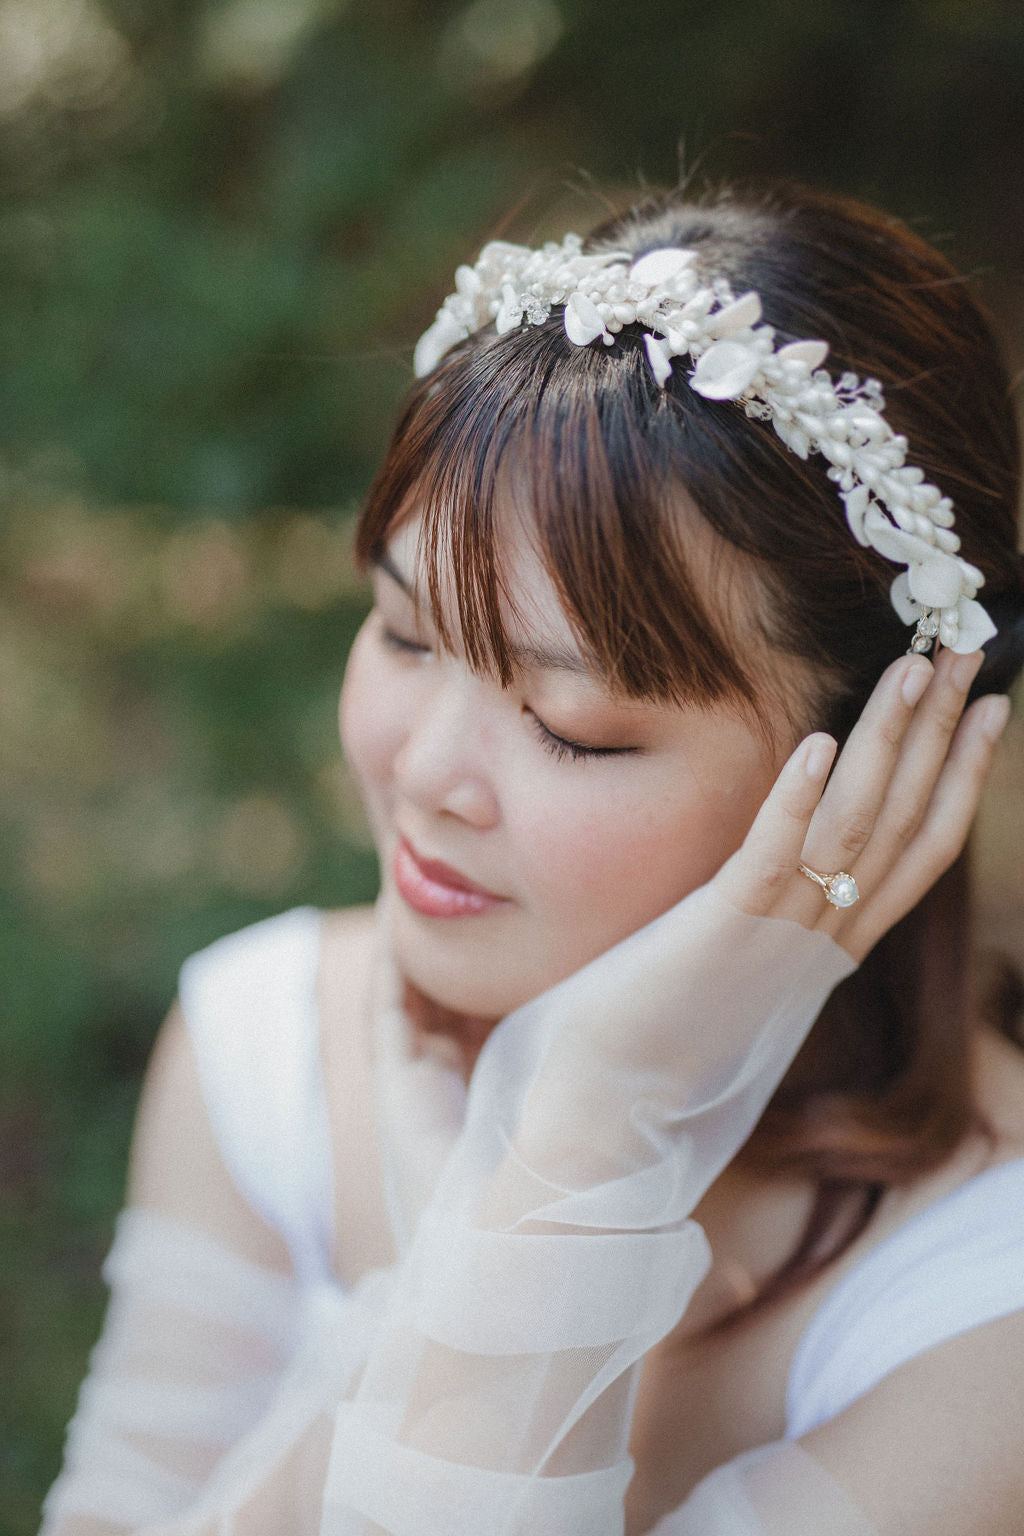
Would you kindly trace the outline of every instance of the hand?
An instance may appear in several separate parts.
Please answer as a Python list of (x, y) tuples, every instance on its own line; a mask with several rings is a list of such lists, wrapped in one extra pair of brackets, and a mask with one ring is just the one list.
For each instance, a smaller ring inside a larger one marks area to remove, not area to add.
[[(983, 658), (980, 651), (964, 657), (943, 649), (933, 665), (924, 656), (901, 657), (884, 672), (828, 779), (837, 744), (821, 732), (806, 738), (788, 760), (741, 847), (713, 880), (731, 903), (748, 913), (793, 919), (809, 929), (823, 930), (859, 962), (884, 933), (906, 914), (953, 862), (965, 844), (998, 740), (1009, 714), (1009, 699), (995, 694), (978, 700), (964, 713), (964, 701)], [(834, 909), (820, 889), (797, 869), (800, 862), (825, 875), (842, 870), (856, 877), (861, 899), (848, 909)]]

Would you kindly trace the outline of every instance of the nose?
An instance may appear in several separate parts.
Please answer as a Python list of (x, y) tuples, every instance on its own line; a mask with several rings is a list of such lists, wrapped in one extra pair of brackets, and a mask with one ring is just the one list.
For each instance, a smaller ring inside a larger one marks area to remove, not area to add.
[(488, 744), (490, 737), (485, 697), (486, 683), (470, 674), (464, 665), (438, 659), (433, 684), (421, 701), (393, 764), (395, 786), (415, 807), (429, 814), (452, 816), (479, 830), (487, 830), (499, 822), (499, 804), (490, 772)]

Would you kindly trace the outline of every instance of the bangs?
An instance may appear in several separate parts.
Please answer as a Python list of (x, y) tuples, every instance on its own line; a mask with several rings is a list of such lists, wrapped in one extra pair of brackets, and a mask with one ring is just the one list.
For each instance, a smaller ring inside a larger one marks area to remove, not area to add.
[(356, 553), (363, 566), (380, 557), (397, 526), (414, 513), (422, 518), (419, 554), (438, 635), (450, 647), (453, 610), (469, 664), (511, 683), (517, 667), (504, 619), (514, 601), (502, 572), (503, 535), (510, 513), (524, 520), (586, 661), (611, 690), (632, 698), (702, 705), (728, 699), (763, 724), (754, 677), (735, 657), (737, 642), (747, 655), (762, 656), (768, 635), (758, 619), (764, 589), (739, 551), (711, 533), (687, 494), (692, 446), (705, 428), (701, 410), (654, 386), (639, 339), (622, 334), (611, 349), (573, 346), (557, 317), (546, 325), (458, 349), (414, 389), (370, 494), (357, 534)]

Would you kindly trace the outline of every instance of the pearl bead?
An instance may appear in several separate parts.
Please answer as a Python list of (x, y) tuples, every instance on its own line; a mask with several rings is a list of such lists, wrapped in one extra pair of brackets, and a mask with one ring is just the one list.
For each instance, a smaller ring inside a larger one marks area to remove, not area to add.
[(852, 877), (845, 873), (841, 873), (829, 882), (829, 888), (826, 894), (830, 903), (838, 908), (845, 908), (853, 905), (859, 898), (859, 893), (856, 883)]

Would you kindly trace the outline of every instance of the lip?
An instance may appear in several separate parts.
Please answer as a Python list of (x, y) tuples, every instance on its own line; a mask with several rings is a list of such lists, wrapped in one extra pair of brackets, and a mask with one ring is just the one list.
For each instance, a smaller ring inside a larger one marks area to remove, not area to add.
[(506, 899), (476, 884), (456, 870), (440, 861), (424, 858), (402, 837), (398, 843), (393, 862), (394, 881), (399, 894), (414, 911), (424, 916), (442, 918), (464, 917), (486, 913), (507, 904)]

